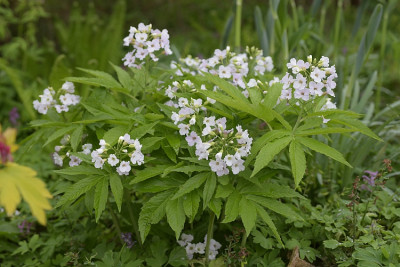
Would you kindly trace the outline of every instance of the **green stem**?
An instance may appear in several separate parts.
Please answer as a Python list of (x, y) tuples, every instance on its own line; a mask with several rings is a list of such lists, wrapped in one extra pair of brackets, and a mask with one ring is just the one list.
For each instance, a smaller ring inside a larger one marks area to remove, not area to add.
[(302, 108), (298, 116), (297, 120), (293, 129), (293, 134), (299, 125), (301, 121), (303, 113), (303, 109)]
[(137, 221), (133, 212), (133, 208), (131, 202), (130, 196), (128, 193), (127, 201), (129, 215), (133, 226), (136, 238), (140, 246), (142, 246), (142, 242), (138, 228), (138, 226)]
[(235, 24), (235, 48), (236, 52), (240, 52), (241, 38), (241, 21), (242, 5), (242, 1), (244, 0), (236, 0), (236, 5)]
[(247, 235), (245, 230), (244, 230), (241, 243), (241, 247), (244, 248), (246, 247)]
[(208, 228), (206, 244), (205, 252), (206, 262), (206, 266), (209, 266), (209, 259), (210, 243), (211, 238), (212, 240), (213, 234), (213, 230), (215, 215), (214, 213), (210, 211), (210, 215)]
[(122, 233), (121, 228), (119, 224), (118, 219), (115, 214), (113, 210), (110, 206), (108, 202), (108, 208), (110, 211), (111, 216), (113, 221), (114, 226), (115, 226), (120, 240), (123, 240), (121, 239), (121, 235)]

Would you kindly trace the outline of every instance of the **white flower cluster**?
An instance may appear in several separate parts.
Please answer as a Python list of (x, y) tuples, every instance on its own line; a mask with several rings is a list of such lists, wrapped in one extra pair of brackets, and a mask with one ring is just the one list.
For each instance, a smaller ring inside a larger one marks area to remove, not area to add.
[(322, 56), (320, 60), (313, 59), (311, 55), (307, 57), (307, 61), (299, 60), (292, 58), (287, 65), (289, 72), (280, 80), (283, 85), (283, 89), (279, 100), (290, 100), (293, 96), (294, 99), (306, 101), (313, 99), (318, 96), (326, 95), (335, 96), (334, 91), (337, 83), (333, 80), (339, 76), (337, 76), (335, 66), (329, 66), (329, 58)]
[[(237, 174), (245, 169), (243, 158), (249, 155), (253, 139), (249, 135), (247, 130), (243, 130), (240, 125), (236, 126), (236, 132), (232, 129), (226, 130), (226, 118), (224, 117), (218, 119), (214, 116), (204, 117), (199, 114), (199, 110), (204, 110), (202, 103), (202, 99), (188, 99), (182, 97), (178, 99), (178, 105), (180, 109), (177, 113), (173, 111), (171, 118), (178, 127), (180, 135), (186, 136), (185, 138), (189, 146), (195, 146), (196, 150), (195, 153), (199, 160), (203, 159), (210, 160), (209, 165), (212, 171), (221, 176), (229, 174), (229, 166), (233, 174)], [(201, 135), (197, 134), (196, 130), (201, 131)], [(199, 118), (202, 123), (196, 123)]]
[[(164, 54), (168, 55), (172, 54), (170, 47), (168, 30), (164, 29), (161, 31), (157, 29), (152, 30), (152, 24), (146, 25), (139, 23), (138, 28), (130, 27), (129, 34), (128, 36), (124, 38), (124, 46), (128, 46), (132, 45), (134, 49), (133, 51), (127, 53), (123, 59), (125, 66), (139, 68), (144, 64), (143, 60), (148, 56), (154, 61), (158, 61), (158, 58), (156, 54)], [(142, 61), (141, 63), (137, 63), (137, 60)]]
[(99, 143), (100, 147), (91, 153), (92, 161), (96, 168), (101, 168), (102, 170), (104, 164), (107, 163), (113, 167), (119, 165), (116, 169), (119, 175), (128, 175), (131, 170), (131, 165), (142, 165), (144, 162), (144, 156), (141, 151), (142, 146), (138, 139), (131, 139), (130, 134), (125, 134), (124, 136), (120, 136), (118, 142), (115, 146), (111, 146), (102, 138)]
[(248, 75), (263, 75), (266, 71), (271, 72), (274, 67), (273, 62), (271, 57), (262, 57), (262, 51), (253, 47), (251, 48), (246, 47), (246, 53), (237, 54), (237, 53), (230, 51), (230, 47), (228, 47), (224, 50), (216, 49), (213, 56), (211, 58), (205, 59), (194, 58), (189, 56), (180, 60), (180, 64), (173, 61), (171, 64), (171, 68), (177, 68), (176, 75), (181, 76), (185, 73), (191, 73), (193, 76), (202, 72), (207, 72), (229, 81), (235, 85), (238, 86), (244, 90), (246, 89), (246, 79), (249, 79)]
[[(60, 144), (62, 144), (54, 147), (55, 151), (52, 155), (54, 164), (59, 166), (61, 167), (63, 166), (63, 162), (65, 158), (69, 158), (70, 159), (69, 164), (70, 167), (79, 166), (82, 161), (80, 158), (70, 154), (70, 153), (72, 149), (70, 143), (70, 135), (66, 135), (61, 139)], [(86, 155), (90, 154), (92, 149), (92, 144), (88, 143), (83, 145), (82, 146), (82, 151), (79, 153), (82, 153)]]
[(65, 82), (60, 90), (56, 93), (52, 87), (49, 87), (44, 90), (42, 95), (39, 94), (40, 100), (34, 100), (33, 105), (35, 110), (42, 114), (46, 114), (50, 108), (54, 107), (58, 113), (65, 112), (69, 112), (69, 106), (77, 105), (80, 101), (80, 96), (73, 94), (75, 91), (74, 83), (70, 82)]
[[(205, 254), (205, 251), (207, 239), (207, 235), (205, 236), (204, 243), (200, 242), (195, 244), (191, 243), (194, 239), (193, 235), (189, 235), (182, 233), (181, 238), (181, 239), (177, 241), (180, 246), (185, 247), (186, 252), (189, 260), (193, 259), (193, 257), (195, 253), (200, 254)], [(221, 244), (217, 241), (213, 239), (210, 240), (209, 256), (209, 260), (214, 260), (218, 254), (218, 250), (221, 248)]]

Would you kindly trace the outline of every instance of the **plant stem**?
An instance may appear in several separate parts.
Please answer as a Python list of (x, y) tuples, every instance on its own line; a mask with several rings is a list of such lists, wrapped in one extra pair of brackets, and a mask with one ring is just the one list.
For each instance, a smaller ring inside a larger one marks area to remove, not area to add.
[(293, 134), (297, 128), (298, 127), (300, 123), (302, 118), (301, 118), (303, 114), (303, 109), (301, 109), (300, 114), (299, 114), (296, 122), (294, 127), (293, 128)]
[(245, 230), (244, 230), (241, 243), (241, 247), (244, 248), (246, 247), (247, 235)]
[(213, 234), (213, 230), (215, 215), (214, 213), (210, 211), (210, 215), (208, 228), (206, 244), (205, 252), (206, 262), (206, 266), (209, 266), (209, 257), (210, 245), (210, 241), (212, 238)]
[(107, 206), (108, 204), (108, 209), (110, 210), (111, 218), (112, 216), (113, 223), (117, 230), (119, 238), (121, 241), (122, 243), (121, 235), (122, 233), (121, 228), (119, 224), (118, 220), (112, 208), (110, 206), (108, 202)]
[(140, 235), (138, 228), (138, 225), (135, 216), (133, 212), (133, 208), (131, 202), (130, 196), (131, 195), (127, 194), (127, 202), (129, 215), (133, 226), (136, 238), (140, 246), (142, 246), (142, 243)]
[(241, 38), (241, 21), (242, 5), (242, 1), (244, 0), (236, 0), (236, 5), (235, 24), (235, 48), (236, 52), (240, 52)]

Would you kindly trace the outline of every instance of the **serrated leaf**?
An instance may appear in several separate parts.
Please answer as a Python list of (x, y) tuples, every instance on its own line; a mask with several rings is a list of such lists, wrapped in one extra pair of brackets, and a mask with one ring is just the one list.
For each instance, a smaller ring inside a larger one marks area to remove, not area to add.
[(203, 193), (203, 209), (205, 209), (214, 194), (217, 181), (215, 174), (216, 173), (213, 173), (209, 176), (208, 177), (204, 186)]
[(256, 208), (253, 202), (252, 201), (248, 201), (247, 199), (242, 197), (239, 204), (239, 214), (241, 217), (244, 226), (246, 231), (246, 235), (249, 236), (250, 233), (254, 227), (256, 222), (257, 217), (257, 213)]
[(148, 179), (156, 176), (162, 174), (167, 167), (170, 167), (170, 165), (160, 165), (158, 166), (152, 167), (148, 167), (143, 170), (139, 171), (136, 171), (135, 176), (135, 178), (129, 183), (131, 184), (135, 184)]
[(184, 198), (183, 205), (185, 213), (188, 216), (190, 224), (194, 219), (198, 210), (200, 202), (200, 198), (199, 194), (195, 191), (190, 192), (192, 193), (187, 194)]
[(179, 136), (174, 134), (170, 134), (166, 136), (168, 142), (174, 150), (176, 154), (178, 154), (180, 146), (181, 140)]
[(183, 200), (181, 199), (170, 199), (166, 205), (166, 209), (167, 221), (171, 228), (174, 230), (176, 237), (177, 241), (179, 239), (180, 235), (185, 223), (185, 215), (183, 207)]
[(124, 88), (128, 89), (128, 91), (132, 92), (134, 88), (134, 84), (132, 79), (128, 73), (126, 71), (119, 67), (111, 63), (110, 63), (116, 72), (118, 77), (119, 82), (121, 83)]
[(258, 214), (261, 218), (269, 227), (277, 240), (281, 245), (283, 248), (284, 246), (284, 244), (282, 242), (281, 238), (275, 225), (267, 212), (261, 206), (257, 205), (256, 204), (256, 209)]
[(304, 175), (306, 168), (306, 161), (305, 154), (301, 145), (301, 144), (300, 144), (296, 140), (292, 141), (289, 147), (289, 154), (292, 170), (293, 178), (294, 176), (295, 186), (297, 187), (302, 179)]
[(246, 198), (253, 201), (258, 203), (263, 206), (279, 214), (283, 215), (283, 216), (293, 220), (297, 220), (304, 221), (304, 219), (286, 204), (281, 202), (277, 200), (264, 197), (261, 196), (247, 195)]
[(46, 219), (45, 210), (50, 210), (51, 206), (48, 200), (53, 197), (46, 188), (46, 184), (36, 177), (37, 172), (28, 167), (11, 162), (7, 162), (4, 167), (0, 169), (0, 205), (5, 207), (6, 212), (10, 217), (15, 211), (17, 206), (21, 200), (21, 195), (26, 202), (28, 203), (33, 215), (38, 219), (39, 223), (46, 225)]
[(103, 137), (103, 138), (106, 142), (112, 146), (116, 144), (120, 136), (122, 136), (127, 133), (128, 127), (126, 126), (118, 126), (113, 128), (112, 128), (105, 133)]
[(227, 198), (234, 190), (234, 188), (232, 184), (229, 184), (225, 185), (218, 185), (215, 196), (215, 198)]
[(340, 118), (336, 119), (331, 119), (332, 122), (338, 123), (355, 129), (363, 134), (368, 136), (376, 140), (381, 141), (382, 141), (382, 139), (376, 135), (376, 134), (360, 121), (356, 119), (350, 118)]
[(213, 198), (214, 199), (211, 199), (208, 205), (209, 208), (213, 211), (217, 218), (219, 218), (221, 213), (222, 205), (222, 203), (221, 199), (217, 199)]
[(228, 223), (234, 221), (238, 217), (239, 213), (239, 204), (241, 199), (241, 195), (236, 191), (234, 191), (228, 198), (226, 203), (225, 206), (225, 217), (222, 223)]
[(70, 167), (63, 169), (59, 170), (55, 170), (54, 172), (59, 174), (68, 175), (102, 175), (103, 173), (100, 169), (94, 168), (96, 167), (89, 165), (90, 166), (80, 165), (78, 166)]
[(328, 127), (326, 128), (320, 128), (305, 130), (300, 131), (296, 132), (296, 136), (300, 136), (315, 135), (323, 134), (340, 133), (345, 133), (358, 131), (355, 129), (344, 128), (338, 127)]
[(159, 122), (155, 122), (153, 123), (148, 124), (141, 126), (140, 126), (131, 131), (130, 133), (132, 137), (132, 138), (136, 138), (139, 139), (145, 135), (145, 134), (150, 133), (150, 135), (153, 131), (153, 127)]
[(261, 169), (268, 165), (269, 162), (282, 150), (289, 144), (292, 139), (292, 137), (291, 136), (287, 136), (279, 139), (274, 140), (264, 145), (264, 146), (261, 150), (257, 156), (256, 161), (254, 165), (254, 169), (252, 174), (251, 177), (255, 177), (253, 176), (258, 173)]
[(66, 204), (66, 203), (75, 201), (77, 199), (83, 194), (87, 192), (92, 188), (99, 182), (102, 177), (97, 176), (93, 176), (91, 177), (85, 178), (79, 181), (68, 188), (64, 194), (57, 203), (55, 207), (56, 208)]
[(82, 138), (83, 130), (83, 126), (81, 125), (75, 129), (71, 135), (71, 139), (70, 140), (71, 146), (73, 150), (73, 151), (77, 151), (78, 144), (79, 144)]
[(59, 129), (51, 134), (47, 139), (47, 140), (43, 146), (44, 147), (51, 142), (61, 137), (75, 129), (75, 128), (79, 126), (73, 125), (75, 126), (64, 127), (60, 129)]
[(305, 137), (296, 137), (297, 142), (298, 141), (303, 145), (315, 151), (325, 155), (335, 160), (348, 166), (348, 167), (352, 167), (345, 159), (341, 153), (335, 149), (323, 143), (311, 138)]
[(96, 224), (100, 218), (100, 217), (106, 206), (109, 191), (108, 190), (108, 179), (105, 178), (107, 177), (102, 177), (100, 181), (97, 183), (95, 191), (94, 200), (94, 208), (95, 210)]
[(121, 180), (121, 179), (116, 173), (110, 175), (110, 184), (111, 190), (113, 194), (114, 198), (118, 208), (118, 211), (121, 212), (121, 208), (123, 195), (123, 186)]
[(200, 187), (206, 180), (211, 174), (208, 172), (204, 172), (202, 173), (201, 173), (189, 178), (184, 184), (180, 186), (178, 192), (173, 196), (173, 200), (178, 198)]

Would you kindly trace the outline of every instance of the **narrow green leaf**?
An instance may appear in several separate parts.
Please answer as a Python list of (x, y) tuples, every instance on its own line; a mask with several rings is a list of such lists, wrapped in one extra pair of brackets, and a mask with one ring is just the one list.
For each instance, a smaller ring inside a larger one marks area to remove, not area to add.
[(303, 145), (315, 151), (325, 155), (337, 161), (350, 167), (352, 167), (345, 159), (341, 153), (335, 149), (323, 143), (311, 138), (305, 137), (297, 137), (296, 140), (300, 142)]
[(302, 179), (304, 175), (306, 168), (306, 161), (305, 154), (301, 145), (301, 144), (300, 144), (296, 140), (292, 141), (289, 147), (289, 154), (292, 170), (293, 178), (294, 176), (295, 186), (297, 187)]
[(278, 82), (279, 83), (275, 83), (267, 89), (269, 90), (265, 96), (263, 105), (264, 104), (267, 107), (272, 109), (277, 103), (278, 100), (281, 94), (283, 84), (282, 86), (282, 84)]
[(333, 119), (330, 121), (334, 122), (350, 127), (355, 129), (363, 134), (368, 136), (379, 141), (384, 141), (380, 138), (362, 122), (356, 119), (350, 118), (341, 118), (339, 119)]
[(244, 226), (246, 231), (246, 235), (249, 236), (256, 223), (257, 215), (256, 207), (252, 201), (249, 201), (245, 198), (241, 198), (239, 205), (239, 214), (241, 217)]
[(122, 136), (127, 133), (129, 127), (122, 125), (120, 126), (119, 126), (112, 128), (105, 133), (103, 137), (103, 138), (106, 142), (112, 146), (116, 144), (120, 136)]
[(216, 178), (215, 173), (213, 173), (209, 176), (208, 177), (204, 186), (203, 193), (203, 209), (205, 209), (212, 198), (212, 197), (214, 194), (216, 186), (217, 179)]
[(185, 215), (183, 205), (183, 200), (181, 199), (175, 199), (168, 201), (168, 202), (166, 206), (166, 214), (168, 223), (173, 230), (174, 230), (176, 237), (177, 241), (179, 239), (181, 232), (183, 229), (185, 222)]
[(143, 170), (139, 171), (136, 172), (136, 177), (129, 183), (131, 184), (135, 184), (148, 179), (156, 176), (162, 174), (167, 167), (170, 167), (170, 165), (157, 165), (159, 166), (152, 167), (148, 167)]
[(96, 224), (100, 218), (101, 215), (105, 208), (107, 202), (108, 196), (108, 179), (105, 178), (107, 177), (103, 177), (96, 186), (94, 200), (94, 208), (95, 210)]
[(126, 71), (119, 67), (111, 63), (110, 63), (116, 72), (120, 83), (121, 83), (123, 87), (127, 89), (128, 89), (131, 93), (134, 88), (134, 84), (132, 79), (128, 73)]
[(267, 208), (290, 219), (304, 221), (304, 219), (287, 205), (287, 204), (283, 203), (278, 200), (264, 197), (260, 196), (248, 195), (245, 197), (250, 200), (254, 201)]
[(264, 222), (268, 225), (275, 237), (282, 247), (284, 247), (284, 245), (282, 242), (281, 238), (275, 225), (267, 212), (261, 206), (257, 205), (256, 204), (256, 209), (258, 214)]
[(234, 221), (238, 217), (239, 213), (239, 204), (241, 199), (241, 195), (236, 191), (234, 191), (228, 198), (226, 203), (225, 206), (225, 217), (222, 223), (228, 223)]
[(328, 127), (326, 128), (320, 128), (305, 130), (300, 131), (296, 132), (296, 136), (301, 136), (316, 135), (323, 134), (340, 133), (344, 133), (353, 132), (357, 131), (357, 130), (353, 128), (353, 129), (337, 127)]
[(266, 143), (257, 156), (256, 161), (254, 165), (254, 169), (252, 174), (251, 177), (255, 177), (253, 176), (258, 173), (261, 169), (268, 165), (269, 162), (282, 150), (289, 144), (292, 139), (292, 137), (290, 136), (286, 136), (279, 139), (273, 140), (272, 142)]
[(168, 142), (174, 150), (176, 154), (178, 154), (181, 142), (181, 138), (177, 135), (175, 134), (170, 134), (166, 136)]
[(193, 222), (198, 210), (200, 202), (200, 197), (197, 191), (192, 191), (192, 192), (186, 195), (183, 202), (183, 205), (185, 213), (188, 216), (190, 224), (192, 222)]
[(215, 196), (215, 198), (227, 198), (234, 190), (234, 188), (232, 184), (229, 184), (225, 185), (218, 185)]
[(56, 170), (54, 172), (59, 174), (68, 175), (101, 175), (104, 173), (99, 169), (98, 169), (91, 165), (87, 166), (88, 165), (78, 165), (80, 166), (69, 167), (64, 169)]
[(255, 24), (259, 41), (260, 41), (260, 46), (263, 51), (263, 55), (266, 56), (268, 56), (270, 51), (269, 50), (269, 45), (267, 33), (265, 29), (264, 22), (261, 10), (258, 6), (256, 6), (254, 12), (254, 16)]
[(208, 206), (214, 213), (218, 219), (220, 216), (222, 207), (222, 203), (221, 199), (212, 198), (209, 203)]
[(59, 129), (51, 134), (47, 139), (47, 140), (43, 146), (44, 147), (48, 144), (57, 139), (61, 137), (75, 129), (75, 128), (79, 126), (73, 125), (75, 126), (64, 127), (60, 129)]
[(111, 174), (110, 177), (110, 184), (111, 190), (113, 194), (114, 198), (118, 208), (118, 211), (121, 212), (121, 208), (123, 195), (123, 184), (122, 186), (121, 178), (116, 174)]
[(178, 198), (200, 187), (206, 180), (210, 175), (210, 173), (208, 172), (205, 172), (198, 174), (188, 179), (184, 184), (180, 186), (178, 192), (173, 196), (173, 200)]
[(80, 142), (82, 138), (83, 130), (83, 126), (81, 125), (75, 129), (71, 135), (71, 137), (70, 141), (72, 149), (76, 152), (77, 150), (78, 145)]

